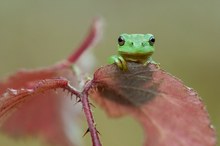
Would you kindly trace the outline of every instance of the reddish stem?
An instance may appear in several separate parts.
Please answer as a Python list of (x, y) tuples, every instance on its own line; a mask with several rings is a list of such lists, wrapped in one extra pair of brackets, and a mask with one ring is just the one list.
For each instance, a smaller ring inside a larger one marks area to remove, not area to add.
[(69, 84), (68, 80), (64, 78), (61, 78), (57, 79), (50, 79), (42, 80), (33, 85), (32, 86), (31, 84), (29, 89), (22, 89), (18, 90), (12, 89), (8, 89), (6, 93), (1, 96), (0, 97), (0, 118), (9, 113), (13, 109), (19, 105), (23, 103), (33, 95), (48, 91), (48, 90), (61, 88), (71, 93), (71, 95), (75, 94), (77, 98), (78, 97), (82, 94), (80, 92), (71, 86)]
[(88, 83), (87, 81), (82, 92), (80, 92), (73, 87), (68, 83), (64, 88), (65, 89), (69, 91), (70, 93), (75, 95), (81, 99), (81, 101), (83, 108), (87, 121), (89, 127), (89, 131), (92, 139), (93, 146), (102, 146), (102, 145), (100, 141), (98, 133), (96, 127), (94, 119), (92, 114), (90, 105), (88, 97), (88, 93), (91, 88), (93, 83), (92, 81), (88, 81)]
[(90, 104), (88, 98), (88, 93), (90, 89), (91, 88), (93, 83), (92, 81), (88, 81), (85, 85), (84, 88), (85, 89), (81, 92), (78, 91), (68, 84), (65, 88), (66, 89), (72, 94), (74, 94), (81, 99), (81, 101), (83, 108), (87, 121), (89, 127), (89, 131), (92, 139), (93, 146), (102, 146), (102, 145), (99, 138), (98, 132), (97, 132), (95, 123), (91, 110)]
[(101, 142), (100, 141), (98, 133), (96, 129), (96, 127), (93, 116), (91, 110), (88, 98), (88, 92), (89, 90), (92, 86), (92, 81), (89, 81), (85, 84), (84, 89), (81, 96), (81, 100), (83, 107), (84, 112), (86, 117), (89, 128), (90, 133), (92, 140), (93, 146), (102, 146)]
[(97, 43), (100, 37), (100, 31), (102, 31), (101, 27), (100, 29), (101, 21), (101, 20), (97, 18), (95, 19), (94, 19), (91, 27), (90, 30), (89, 34), (88, 34), (86, 39), (81, 44), (76, 51), (75, 51), (66, 59), (71, 63), (75, 63), (79, 57), (80, 57), (83, 52)]
[(64, 78), (60, 78), (58, 79), (50, 79), (42, 80), (32, 86), (28, 89), (23, 89), (19, 90), (9, 89), (8, 90), (4, 95), (0, 97), (0, 118), (1, 118), (5, 115), (12, 109), (26, 100), (32, 95), (41, 93), (53, 89), (61, 88), (71, 93), (71, 95), (75, 95), (78, 98), (80, 98), (82, 103), (84, 112), (88, 123), (89, 129), (91, 135), (93, 146), (101, 146), (100, 140), (99, 139), (98, 132), (97, 132), (93, 116), (91, 111), (89, 102), (88, 97), (88, 93), (90, 89), (92, 86), (92, 81), (88, 81), (85, 85), (83, 91), (79, 91), (70, 85), (68, 80)]

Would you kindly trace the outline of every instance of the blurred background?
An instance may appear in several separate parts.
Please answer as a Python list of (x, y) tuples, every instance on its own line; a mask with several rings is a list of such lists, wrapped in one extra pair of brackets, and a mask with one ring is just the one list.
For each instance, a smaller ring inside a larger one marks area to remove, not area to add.
[[(21, 68), (34, 68), (50, 65), (64, 58), (72, 51), (74, 47), (77, 47), (86, 35), (91, 22), (94, 16), (103, 16), (105, 23), (104, 37), (101, 43), (94, 49), (95, 55), (98, 61), (96, 68), (107, 63), (107, 57), (116, 53), (117, 39), (120, 33), (151, 33), (155, 35), (156, 39), (156, 51), (153, 57), (156, 61), (161, 63), (161, 67), (170, 73), (183, 80), (186, 85), (195, 89), (202, 98), (205, 103), (210, 114), (211, 120), (217, 131), (220, 131), (220, 110), (219, 106), (220, 100), (220, 44), (218, 39), (220, 39), (220, 0), (185, 0), (180, 1), (170, 0), (164, 1), (160, 0), (156, 1), (138, 0), (134, 1), (118, 0), (105, 1), (101, 0), (82, 0), (78, 1), (64, 0), (60, 1), (56, 0), (0, 0), (0, 77), (3, 78)], [(125, 117), (118, 119), (109, 119), (101, 109), (98, 107), (94, 110), (94, 114), (98, 128), (101, 133), (101, 138), (103, 145), (128, 146), (141, 145), (143, 136), (141, 128), (134, 120), (129, 117)], [(1, 133), (0, 140), (0, 145), (31, 145), (36, 146), (41, 145), (39, 141), (32, 138), (24, 141), (15, 141), (6, 136)], [(90, 145), (90, 138), (88, 134), (84, 139), (86, 145)], [(86, 123), (83, 128), (86, 129)]]

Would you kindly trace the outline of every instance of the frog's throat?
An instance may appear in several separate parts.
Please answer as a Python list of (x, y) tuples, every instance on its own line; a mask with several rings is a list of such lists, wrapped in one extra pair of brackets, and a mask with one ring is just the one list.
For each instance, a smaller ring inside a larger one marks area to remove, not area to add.
[(145, 63), (148, 59), (153, 53), (154, 52), (142, 53), (131, 53), (119, 52), (119, 55), (123, 57), (126, 61), (130, 61), (137, 62)]

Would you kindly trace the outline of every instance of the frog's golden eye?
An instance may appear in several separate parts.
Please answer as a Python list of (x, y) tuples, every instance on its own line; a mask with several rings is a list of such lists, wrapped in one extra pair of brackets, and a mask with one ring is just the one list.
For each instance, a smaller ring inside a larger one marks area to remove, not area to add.
[(151, 36), (149, 40), (149, 43), (152, 47), (154, 45), (155, 41), (155, 40), (154, 36)]
[(121, 47), (122, 46), (125, 44), (125, 41), (123, 37), (121, 36), (120, 35), (118, 39), (118, 43)]

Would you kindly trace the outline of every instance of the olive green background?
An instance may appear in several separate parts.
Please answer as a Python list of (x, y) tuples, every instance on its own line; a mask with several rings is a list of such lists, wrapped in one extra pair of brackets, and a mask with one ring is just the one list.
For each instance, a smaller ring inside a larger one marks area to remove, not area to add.
[[(151, 33), (155, 35), (156, 39), (156, 51), (153, 57), (156, 61), (161, 63), (161, 67), (184, 81), (185, 84), (195, 89), (203, 99), (210, 114), (212, 122), (218, 131), (220, 131), (220, 109), (219, 105), (220, 101), (220, 8), (220, 0), (184, 0), (180, 1), (174, 0), (153, 0), (149, 1), (145, 0), (128, 1), (124, 0), (111, 0), (107, 1), (99, 0), (64, 0), (60, 1), (56, 0), (0, 0), (0, 76), (3, 78), (21, 68), (33, 68), (50, 65), (66, 57), (81, 41), (86, 34), (91, 21), (94, 16), (103, 16), (105, 23), (105, 29), (103, 41), (94, 49), (98, 61), (97, 68), (101, 65), (106, 64), (107, 57), (116, 53), (116, 48), (117, 38), (120, 33)], [(128, 146), (141, 145), (143, 136), (141, 127), (132, 119), (128, 117), (117, 119), (109, 119), (100, 108), (97, 107), (94, 113), (98, 128), (102, 135), (101, 138), (104, 146)], [(22, 145), (38, 146), (42, 144), (39, 141), (31, 138), (24, 141), (15, 141), (5, 136), (0, 136), (0, 145), (24, 146)], [(87, 145), (91, 145), (89, 134), (84, 139)]]

